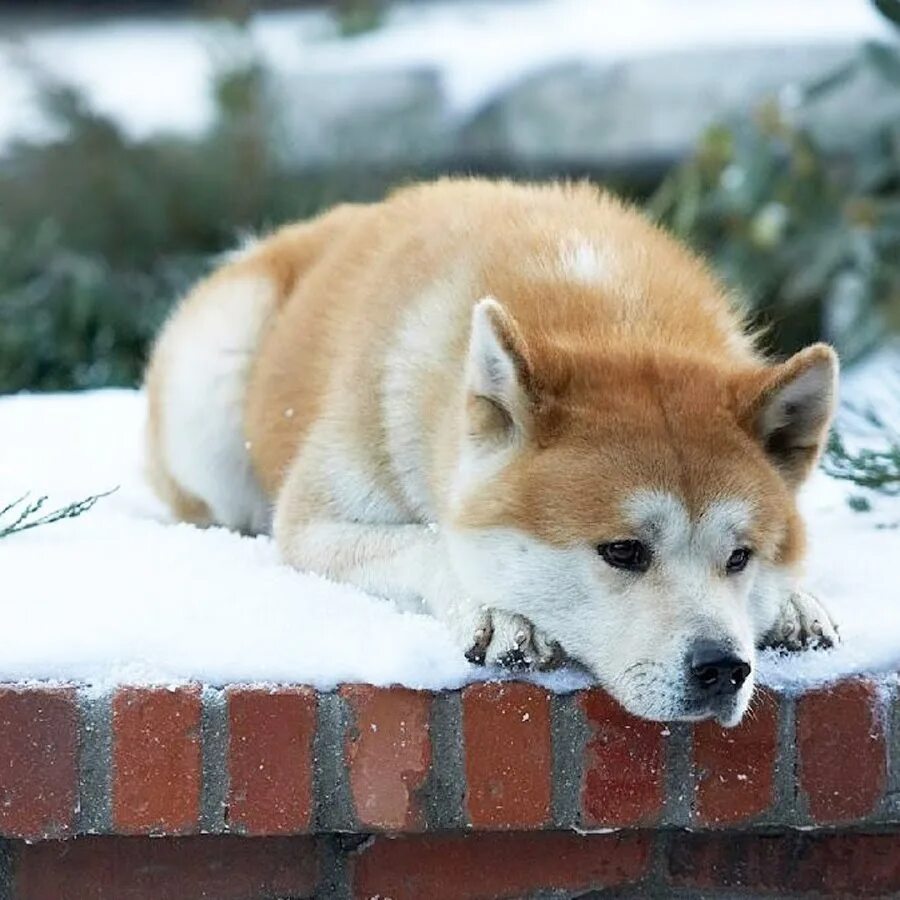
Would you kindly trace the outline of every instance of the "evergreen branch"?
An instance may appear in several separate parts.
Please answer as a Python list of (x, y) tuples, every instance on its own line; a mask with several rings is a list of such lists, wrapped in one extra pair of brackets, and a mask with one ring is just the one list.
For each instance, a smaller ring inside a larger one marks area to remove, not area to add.
[(27, 502), (27, 493), (0, 510), (0, 520), (7, 514), (16, 510), (14, 519), (5, 525), (0, 521), (0, 539), (24, 531), (63, 520), (77, 517), (89, 511), (100, 500), (118, 491), (118, 486), (109, 491), (88, 497), (42, 515), (37, 515), (43, 508), (48, 499), (45, 494), (32, 502)]
[(884, 450), (863, 449), (857, 452), (849, 452), (840, 436), (835, 431), (831, 437), (826, 455), (823, 461), (823, 468), (831, 476), (841, 480), (850, 481), (859, 486), (893, 496), (900, 494), (900, 443), (893, 442)]

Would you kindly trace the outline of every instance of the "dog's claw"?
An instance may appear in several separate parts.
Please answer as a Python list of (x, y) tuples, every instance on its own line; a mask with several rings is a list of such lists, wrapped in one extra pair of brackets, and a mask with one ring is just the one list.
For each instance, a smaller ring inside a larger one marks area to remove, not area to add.
[(523, 671), (529, 669), (531, 665), (531, 660), (523, 653), (521, 649), (515, 648), (506, 651), (497, 657), (496, 663), (503, 668), (512, 671)]
[(477, 665), (484, 665), (486, 660), (487, 649), (490, 643), (492, 635), (492, 628), (490, 622), (490, 617), (488, 613), (481, 613), (482, 618), (486, 620), (486, 624), (481, 625), (475, 629), (471, 646), (466, 649), (465, 654), (466, 659), (470, 662)]
[(541, 647), (541, 652), (536, 664), (537, 671), (549, 671), (557, 668), (563, 664), (565, 656), (561, 646), (556, 641), (552, 641)]

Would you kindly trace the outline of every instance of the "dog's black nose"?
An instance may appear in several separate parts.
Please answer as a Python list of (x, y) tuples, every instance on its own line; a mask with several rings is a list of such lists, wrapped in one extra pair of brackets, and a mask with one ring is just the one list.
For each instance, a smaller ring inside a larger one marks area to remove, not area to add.
[(711, 641), (701, 641), (696, 645), (690, 660), (691, 672), (695, 685), (709, 696), (724, 696), (736, 694), (752, 671), (748, 662), (736, 656), (726, 647)]

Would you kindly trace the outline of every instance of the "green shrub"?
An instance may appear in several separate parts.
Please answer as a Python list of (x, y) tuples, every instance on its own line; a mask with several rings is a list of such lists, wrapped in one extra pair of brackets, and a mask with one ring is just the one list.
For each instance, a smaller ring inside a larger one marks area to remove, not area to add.
[[(900, 54), (893, 44), (871, 43), (849, 64), (800, 90), (796, 106), (787, 111), (775, 99), (764, 102), (750, 114), (709, 129), (690, 158), (672, 172), (651, 201), (650, 209), (660, 220), (711, 258), (728, 282), (739, 287), (758, 323), (768, 327), (774, 347), (787, 352), (823, 336), (835, 343), (846, 361), (860, 355), (884, 335), (885, 328), (900, 325), (900, 123), (893, 118), (875, 122), (870, 130), (848, 135), (853, 145), (838, 159), (824, 152), (809, 128), (799, 123), (816, 103), (842, 90), (863, 73), (874, 73), (891, 92), (900, 87)], [(897, 0), (879, 0), (877, 5), (893, 19), (897, 16)]]
[(337, 0), (332, 12), (341, 34), (350, 37), (369, 32), (378, 28), (383, 24), (386, 8), (386, 0)]
[(216, 80), (217, 120), (207, 134), (197, 139), (160, 136), (142, 140), (130, 140), (115, 124), (89, 109), (75, 92), (61, 84), (45, 84), (44, 100), (63, 137), (49, 143), (21, 143), (9, 150), (0, 169), (0, 392), (137, 385), (149, 344), (174, 299), (214, 262), (215, 255), (237, 244), (242, 237), (315, 212), (340, 200), (377, 198), (394, 179), (389, 173), (328, 172), (299, 174), (288, 171), (277, 158), (271, 140), (272, 128), (263, 90), (264, 72), (252, 61), (242, 67), (221, 73)]
[[(0, 392), (137, 385), (152, 336), (178, 295), (244, 234), (269, 230), (283, 222), (311, 215), (338, 201), (376, 199), (397, 182), (436, 174), (428, 170), (356, 168), (293, 171), (275, 151), (272, 136), (278, 132), (277, 113), (266, 103), (265, 74), (236, 30), (233, 45), (223, 56), (243, 62), (216, 75), (216, 119), (206, 134), (194, 139), (160, 135), (137, 141), (90, 108), (67, 86), (47, 82), (44, 98), (62, 136), (49, 143), (21, 143), (7, 152), (0, 167)], [(689, 160), (677, 167), (651, 199), (650, 211), (704, 252), (748, 301), (758, 322), (769, 325), (773, 346), (784, 351), (824, 336), (834, 339), (846, 360), (862, 352), (900, 318), (900, 123), (880, 122), (871, 134), (860, 134), (848, 159), (830, 160), (806, 129), (794, 125), (774, 103), (766, 103), (751, 116), (710, 129)], [(804, 91), (805, 104), (840, 89), (864, 67), (874, 68), (894, 89), (900, 81), (900, 61), (893, 46), (870, 45), (859, 61)], [(338, 9), (348, 30), (377, 22), (381, 0), (350, 0)], [(878, 0), (892, 14), (898, 0)]]

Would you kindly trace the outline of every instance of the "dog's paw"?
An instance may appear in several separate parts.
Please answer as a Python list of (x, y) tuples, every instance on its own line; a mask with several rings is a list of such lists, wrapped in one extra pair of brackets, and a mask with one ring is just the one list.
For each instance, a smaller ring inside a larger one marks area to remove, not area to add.
[(803, 591), (795, 591), (790, 593), (782, 606), (777, 620), (763, 641), (763, 646), (792, 651), (797, 651), (806, 648), (829, 648), (840, 642), (838, 627), (825, 607), (816, 597)]
[(516, 671), (529, 670), (545, 671), (559, 666), (563, 658), (563, 653), (558, 643), (549, 639), (522, 616), (498, 610), (482, 609), (477, 611), (471, 624), (470, 639), (467, 643), (466, 658), (472, 663), (494, 665)]

